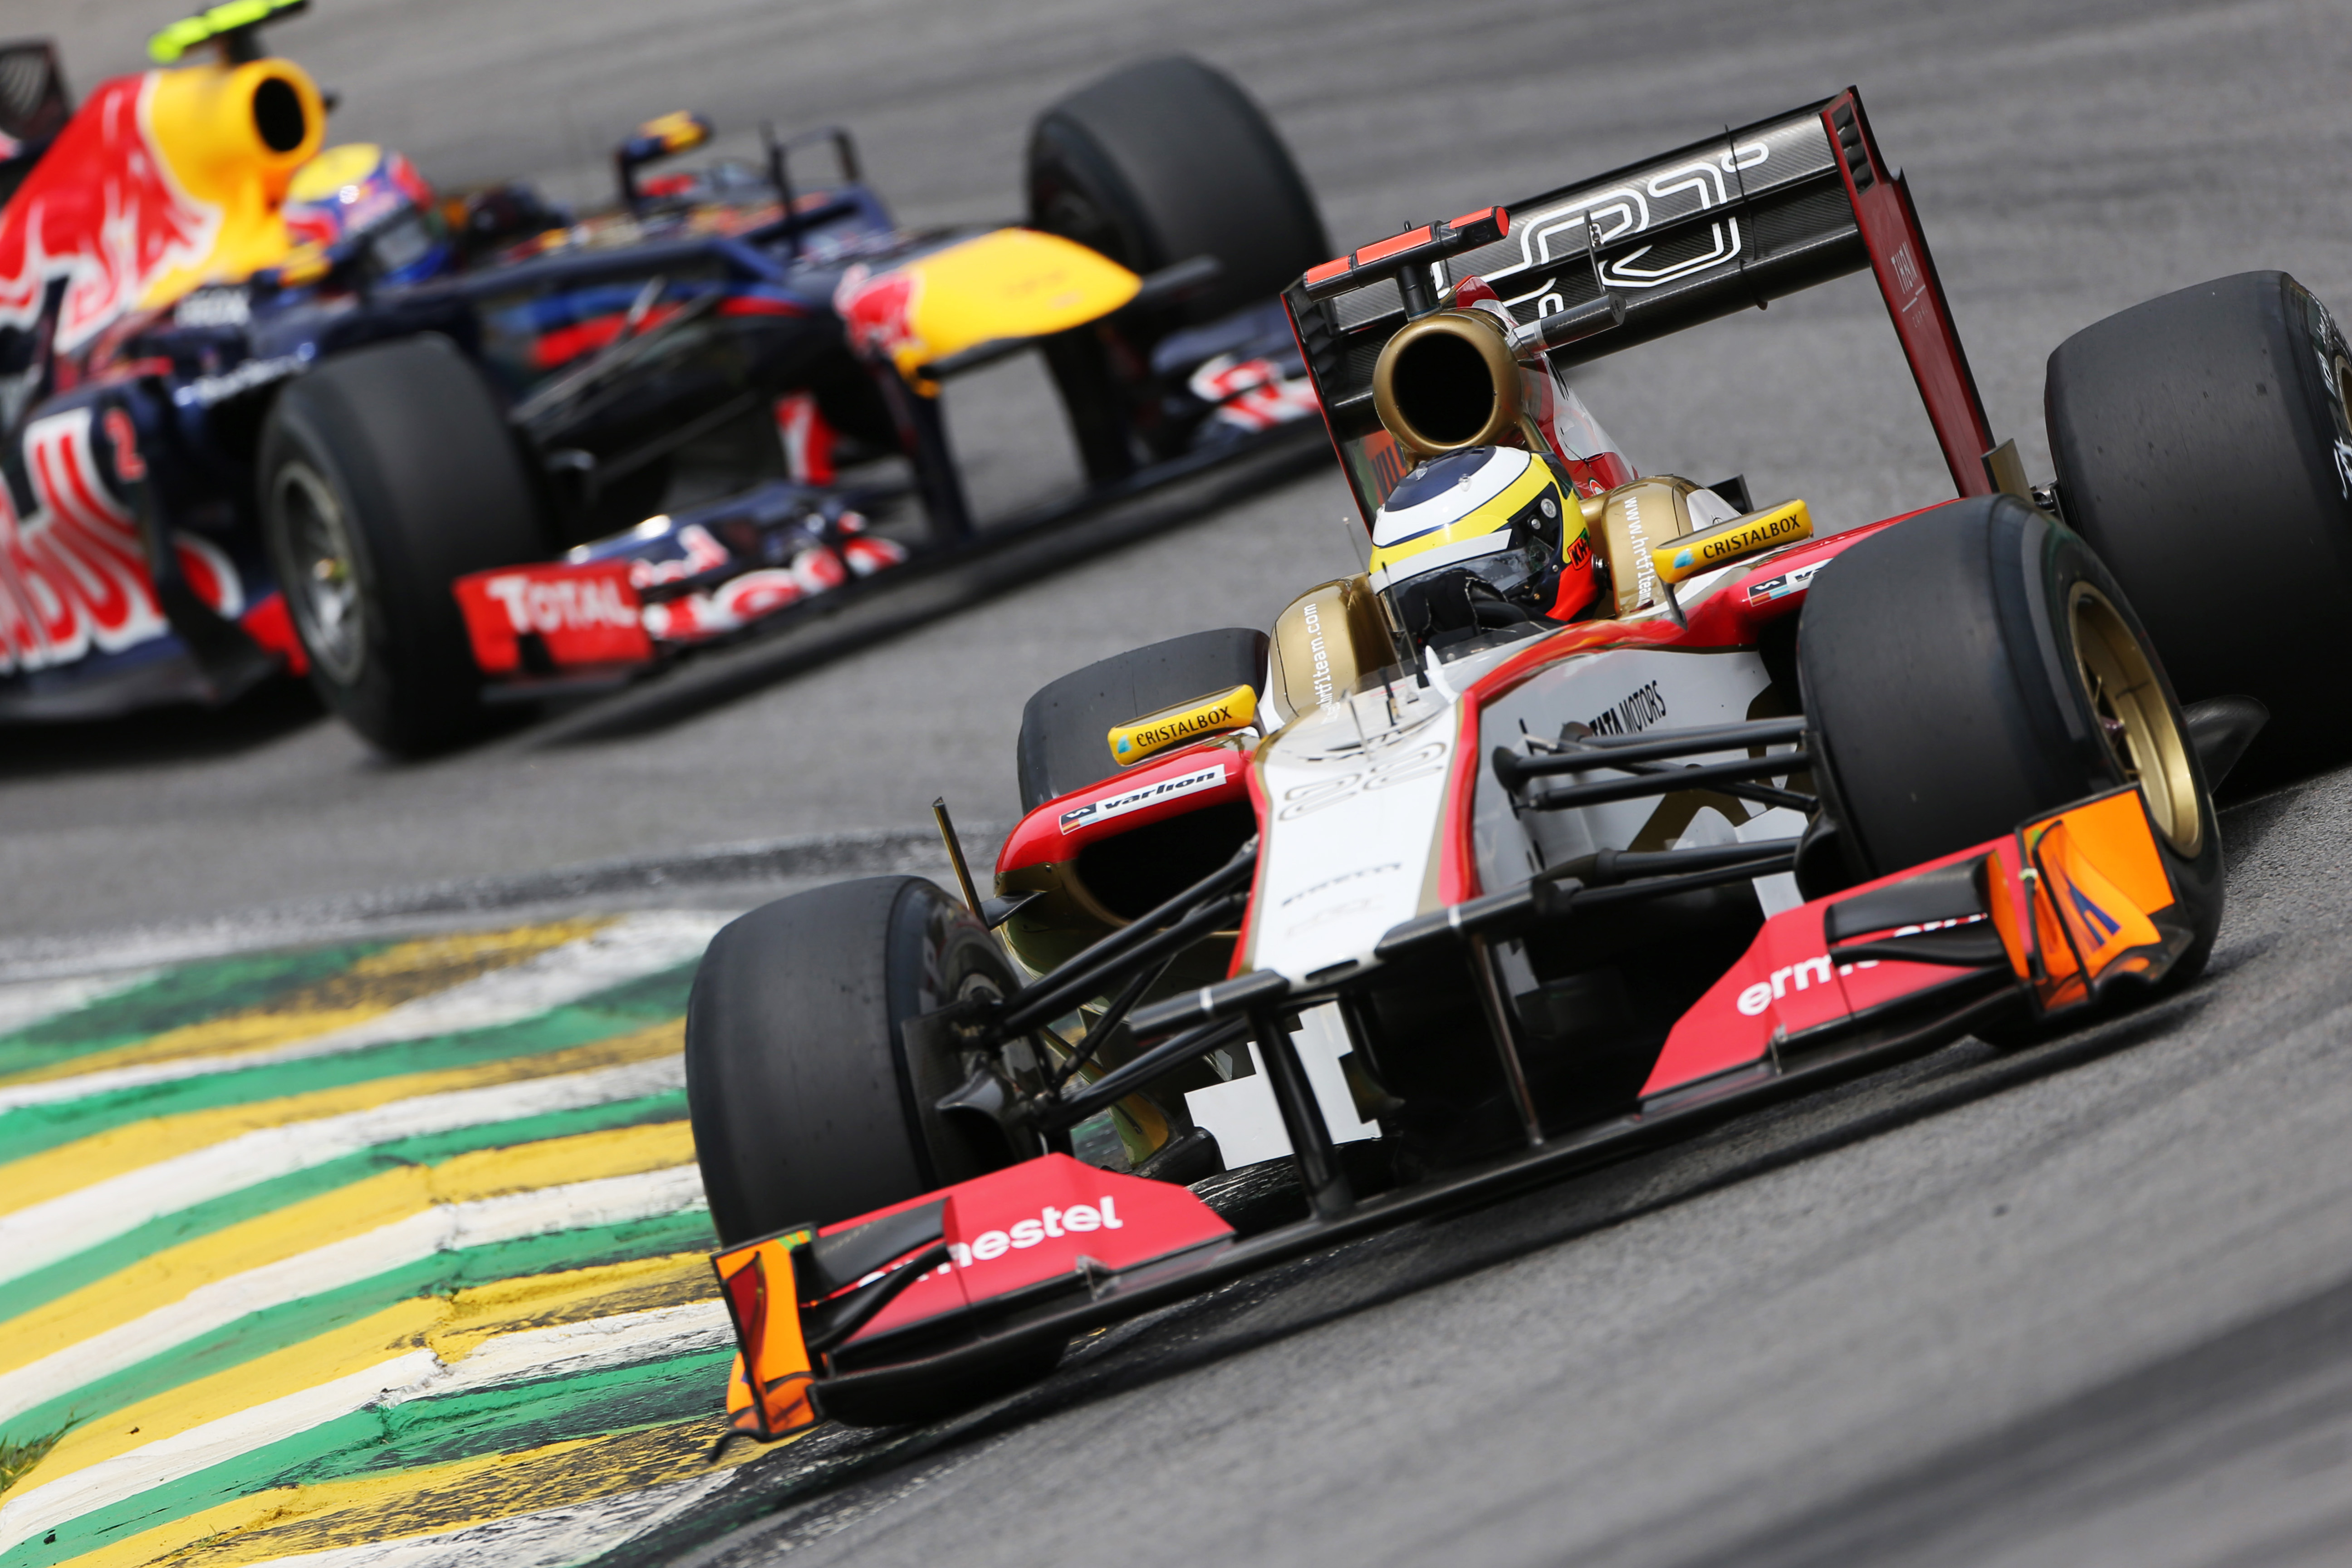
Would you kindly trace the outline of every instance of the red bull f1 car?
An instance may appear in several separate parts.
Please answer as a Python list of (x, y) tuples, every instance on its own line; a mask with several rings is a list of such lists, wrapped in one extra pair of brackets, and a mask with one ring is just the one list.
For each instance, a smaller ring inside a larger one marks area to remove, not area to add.
[[(746, 915), (715, 937), (696, 978), (686, 1034), (691, 1114), (740, 1352), (729, 1395), (732, 1434), (772, 1438), (825, 1416), (867, 1426), (928, 1417), (1043, 1377), (1072, 1338), (1309, 1251), (1589, 1166), (1972, 1033), (2011, 1046), (2194, 979), (2222, 914), (2221, 849), (2210, 792), (2251, 742), (2342, 752), (2342, 724), (2302, 671), (2243, 654), (2253, 632), (2177, 584), (2211, 573), (2213, 528), (2329, 571), (2352, 540), (2344, 341), (2320, 303), (2279, 272), (2186, 289), (2084, 330), (2051, 357), (2054, 483), (2031, 487), (1988, 427), (1911, 198), (1850, 91), (1591, 181), (1408, 231), (1307, 271), (1284, 296), (1332, 439), (1370, 532), (1368, 572), (1309, 589), (1270, 628), (1208, 630), (1089, 666), (1035, 694), (1017, 742), (1025, 816), (1002, 849), (988, 899), (960, 868), (961, 899), (913, 878), (879, 878), (807, 892)], [(1867, 268), (1883, 292), (1960, 499), (1822, 536), (1804, 504), (1635, 469), (1571, 391), (1565, 370), (1605, 353)]]
[[(9, 45), (0, 126), (0, 718), (102, 715), (160, 700), (223, 701), (275, 668), (305, 669), (329, 703), (378, 747), (413, 753), (462, 740), (484, 723), (482, 700), (614, 685), (709, 643), (777, 626), (823, 595), (1003, 544), (1097, 504), (1312, 430), (1313, 397), (1277, 290), (1327, 247), (1309, 192), (1271, 124), (1232, 81), (1188, 58), (1152, 59), (1115, 73), (1041, 116), (1027, 155), (1028, 226), (911, 231), (892, 222), (843, 129), (763, 139), (761, 157), (687, 171), (672, 161), (710, 141), (710, 123), (686, 112), (650, 121), (614, 152), (615, 204), (579, 216), (515, 184), (440, 198), (399, 153), (370, 145), (325, 146), (325, 102), (299, 66), (263, 53), (257, 30), (303, 8), (304, 0), (237, 0), (157, 35), (158, 70), (102, 83), (74, 113), (47, 45)], [(944, 385), (1024, 350), (1041, 353), (1061, 395), (1086, 476), (1081, 494), (1009, 518), (974, 519), (942, 407)]]

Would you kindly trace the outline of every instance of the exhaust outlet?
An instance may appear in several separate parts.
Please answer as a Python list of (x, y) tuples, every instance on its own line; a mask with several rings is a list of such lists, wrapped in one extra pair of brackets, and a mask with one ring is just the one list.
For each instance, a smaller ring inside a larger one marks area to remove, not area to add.
[(1375, 411), (1382, 426), (1410, 452), (1423, 459), (1498, 441), (1520, 429), (1524, 405), (1520, 369), (1502, 322), (1486, 310), (1444, 309), (1411, 321), (1389, 340), (1375, 363), (1372, 379)]

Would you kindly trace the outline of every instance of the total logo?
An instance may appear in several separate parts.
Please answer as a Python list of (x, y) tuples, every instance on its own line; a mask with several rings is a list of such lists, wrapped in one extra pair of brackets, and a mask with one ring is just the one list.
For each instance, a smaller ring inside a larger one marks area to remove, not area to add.
[[(980, 1233), (970, 1243), (951, 1242), (948, 1244), (953, 1268), (961, 1268), (1005, 1256), (1008, 1252), (1034, 1247), (1051, 1238), (1124, 1228), (1113, 1195), (1104, 1194), (1092, 1204), (1076, 1204), (1061, 1208), (1047, 1205), (1037, 1216), (1019, 1220), (1004, 1229), (992, 1229)], [(946, 1274), (950, 1265), (941, 1265), (934, 1273)]]
[(625, 601), (617, 575), (575, 576), (547, 580), (517, 574), (492, 577), (483, 584), (484, 592), (505, 606), (514, 631), (547, 633), (606, 626), (636, 627), (641, 623), (637, 607)]

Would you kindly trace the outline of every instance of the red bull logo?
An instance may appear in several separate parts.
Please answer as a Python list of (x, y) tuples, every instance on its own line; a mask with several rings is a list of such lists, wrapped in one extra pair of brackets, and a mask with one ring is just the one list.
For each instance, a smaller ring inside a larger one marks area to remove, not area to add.
[(0, 216), (0, 324), (30, 330), (43, 312), (53, 287), (62, 284), (51, 347), (58, 353), (72, 353), (140, 302), (152, 286), (172, 272), (199, 268), (211, 254), (222, 222), (222, 208), (197, 201), (179, 188), (150, 132), (149, 111), (157, 75), (107, 81), (88, 100)]
[[(5, 486), (0, 486), (0, 674), (70, 663), (94, 652), (114, 652), (161, 636), (169, 630), (150, 583), (138, 531), (130, 512), (100, 481), (92, 444), (92, 412), (83, 407), (34, 422), (26, 436), (24, 452), (37, 506), (30, 515), (19, 517)], [(228, 575), (220, 589), (226, 596), (235, 578), (225, 559), (203, 561), (207, 576)]]
[[(83, 104), (0, 215), (0, 327), (34, 328), (47, 312), (56, 313), (47, 346), (51, 354), (73, 354), (129, 310), (163, 305), (207, 280), (238, 279), (284, 260), (289, 245), (279, 208), (291, 174), (319, 150), (325, 115), (316, 87), (298, 66), (266, 58), (233, 67), (213, 63), (109, 80)], [(258, 105), (291, 97), (292, 114), (262, 114)]]
[(876, 276), (862, 263), (850, 268), (836, 292), (835, 302), (854, 352), (867, 357), (890, 357), (915, 340), (912, 318), (920, 282), (919, 274), (899, 270)]

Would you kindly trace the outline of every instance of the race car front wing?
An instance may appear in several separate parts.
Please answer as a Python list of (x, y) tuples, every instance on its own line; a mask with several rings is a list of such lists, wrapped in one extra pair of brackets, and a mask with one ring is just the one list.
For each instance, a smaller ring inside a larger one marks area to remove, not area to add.
[[(1362, 1200), (1352, 1195), (1284, 1021), (1304, 1008), (1349, 998), (1385, 962), (1434, 942), (1475, 942), (1570, 911), (1581, 899), (1651, 896), (1774, 869), (1753, 854), (1719, 865), (1724, 850), (1652, 853), (1456, 906), (1399, 926), (1370, 965), (1307, 985), (1270, 972), (1249, 973), (1133, 1013), (1136, 1035), (1169, 1037), (1094, 1083), (997, 1099), (1001, 1115), (1034, 1135), (1066, 1131), (1178, 1061), (1255, 1036), (1313, 1210), (1308, 1217), (1244, 1239), (1185, 1187), (1097, 1169), (1055, 1152), (838, 1225), (798, 1226), (719, 1251), (713, 1259), (740, 1347), (730, 1382), (729, 1435), (771, 1440), (803, 1428), (862, 1394), (912, 1392), (1028, 1355), (1324, 1247), (1622, 1157), (1757, 1106), (1928, 1052), (1987, 1023), (2074, 1014), (2122, 987), (2159, 982), (2193, 945), (2194, 934), (2138, 790), (2129, 785), (2021, 824), (2012, 834), (1769, 917), (1746, 952), (1675, 1025), (1633, 1111), (1556, 1133), (1530, 1122), (1525, 1148)], [(1001, 1004), (984, 1029), (1011, 1039), (1082, 988), (1153, 963), (1166, 946), (1230, 915), (1255, 857), (1254, 844), (1223, 869)], [(1507, 1026), (1497, 1048), (1517, 1050)]]

